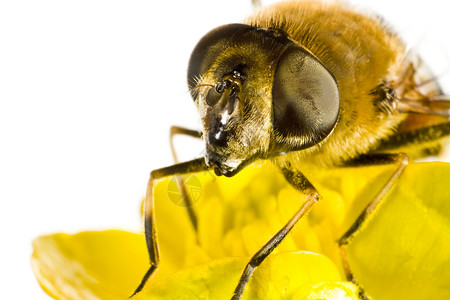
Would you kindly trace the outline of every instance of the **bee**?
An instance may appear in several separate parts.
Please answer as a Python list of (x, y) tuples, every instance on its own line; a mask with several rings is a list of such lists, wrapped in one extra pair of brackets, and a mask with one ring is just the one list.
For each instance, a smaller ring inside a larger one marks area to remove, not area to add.
[[(158, 267), (159, 253), (154, 220), (153, 189), (156, 182), (165, 177), (213, 170), (217, 176), (232, 176), (253, 162), (260, 160), (269, 160), (278, 167), (288, 182), (307, 197), (291, 220), (248, 261), (231, 299), (240, 299), (253, 272), (320, 198), (320, 194), (301, 171), (309, 169), (386, 164), (393, 164), (397, 167), (384, 186), (339, 240), (345, 272), (349, 280), (355, 280), (346, 261), (346, 245), (402, 174), (410, 160), (438, 152), (445, 137), (450, 134), (450, 98), (444, 94), (428, 68), (416, 54), (409, 50), (399, 36), (388, 27), (380, 17), (358, 13), (346, 4), (311, 1), (293, 1), (279, 3), (262, 9), (242, 23), (229, 24), (213, 29), (198, 42), (191, 55), (187, 76), (189, 89), (202, 123), (202, 132), (173, 126), (170, 135), (182, 134), (203, 139), (205, 146), (205, 156), (152, 171), (149, 179), (145, 204), (145, 233), (150, 261), (150, 267), (135, 292), (139, 292)], [(195, 212), (189, 210), (192, 222), (196, 226)]]

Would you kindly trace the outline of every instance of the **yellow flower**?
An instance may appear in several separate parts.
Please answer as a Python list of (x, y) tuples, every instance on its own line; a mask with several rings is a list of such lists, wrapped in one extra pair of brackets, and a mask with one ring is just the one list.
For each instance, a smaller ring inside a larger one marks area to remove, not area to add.
[[(161, 257), (160, 268), (136, 299), (229, 299), (242, 271), (250, 256), (281, 228), (300, 206), (305, 197), (288, 185), (273, 167), (265, 166), (261, 168), (249, 167), (232, 178), (217, 178), (209, 173), (193, 175), (188, 181), (195, 202), (193, 206), (198, 218), (198, 235), (194, 231), (184, 207), (180, 206), (170, 178), (155, 187), (155, 209)], [(450, 190), (447, 183), (450, 177), (450, 166), (442, 163), (409, 164), (396, 186), (389, 193), (381, 206), (349, 244), (348, 249), (350, 266), (358, 282), (368, 294), (377, 299), (445, 299), (450, 297)], [(323, 197), (271, 255), (255, 271), (244, 293), (244, 299), (357, 299), (358, 291), (356, 286), (346, 281), (342, 270), (337, 241), (364, 207), (379, 190), (393, 171), (393, 166), (331, 170), (326, 172), (306, 174), (316, 186)], [(118, 231), (86, 232), (75, 235), (56, 234), (35, 239), (32, 261), (34, 271), (43, 289), (56, 299), (124, 299), (130, 296), (148, 267), (148, 259), (143, 235)]]

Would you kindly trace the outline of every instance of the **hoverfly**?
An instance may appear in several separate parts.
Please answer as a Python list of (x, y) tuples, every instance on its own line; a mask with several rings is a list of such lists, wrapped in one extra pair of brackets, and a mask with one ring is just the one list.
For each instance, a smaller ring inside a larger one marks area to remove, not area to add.
[[(202, 122), (202, 132), (178, 127), (172, 127), (171, 136), (182, 134), (203, 139), (205, 143), (205, 156), (200, 158), (152, 171), (149, 179), (145, 204), (145, 234), (151, 265), (135, 292), (139, 292), (158, 267), (159, 253), (154, 222), (153, 189), (156, 182), (165, 177), (213, 170), (217, 176), (233, 176), (251, 163), (260, 160), (269, 160), (278, 167), (288, 182), (295, 188), (306, 195), (307, 199), (285, 226), (254, 254), (245, 268), (231, 299), (240, 299), (253, 272), (320, 198), (320, 194), (301, 171), (312, 167), (326, 168), (383, 164), (393, 164), (397, 167), (385, 185), (365, 208), (353, 224), (338, 241), (346, 260), (345, 246), (398, 179), (411, 159), (424, 156), (431, 150), (438, 149), (442, 139), (450, 134), (450, 98), (444, 95), (430, 71), (417, 55), (409, 51), (403, 41), (377, 17), (361, 14), (340, 3), (324, 3), (312, 1), (295, 1), (276, 4), (262, 9), (242, 23), (225, 25), (214, 29), (205, 35), (193, 50), (188, 67), (188, 85)], [(351, 270), (345, 262), (347, 278), (352, 279)], [(188, 211), (194, 223), (193, 211)]]

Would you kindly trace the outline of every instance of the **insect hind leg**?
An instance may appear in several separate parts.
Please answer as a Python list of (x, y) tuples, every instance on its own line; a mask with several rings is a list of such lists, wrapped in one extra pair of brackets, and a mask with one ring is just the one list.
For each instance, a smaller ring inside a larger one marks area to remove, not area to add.
[[(348, 262), (347, 248), (346, 247), (352, 239), (364, 225), (370, 216), (379, 206), (386, 195), (396, 183), (405, 169), (409, 162), (409, 156), (405, 153), (398, 153), (394, 154), (386, 153), (381, 153), (379, 154), (368, 154), (360, 157), (347, 163), (346, 166), (380, 165), (387, 164), (396, 164), (397, 167), (392, 175), (376, 195), (369, 203), (360, 214), (355, 221), (345, 233), (340, 238), (338, 243), (343, 266), (346, 276), (349, 281), (356, 282)], [(361, 297), (366, 298), (363, 291)]]

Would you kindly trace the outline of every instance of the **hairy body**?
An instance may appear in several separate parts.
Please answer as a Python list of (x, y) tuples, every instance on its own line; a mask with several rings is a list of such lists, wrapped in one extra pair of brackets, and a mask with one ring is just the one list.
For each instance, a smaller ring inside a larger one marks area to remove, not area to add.
[[(290, 163), (301, 169), (308, 165), (319, 167), (338, 165), (359, 155), (374, 151), (381, 146), (384, 139), (399, 132), (422, 126), (446, 121), (448, 117), (420, 117), (413, 115), (408, 118), (408, 114), (398, 112), (396, 102), (409, 95), (416, 95), (420, 89), (420, 94), (434, 95), (439, 93), (439, 87), (433, 82), (419, 88), (417, 80), (431, 80), (431, 74), (415, 55), (407, 52), (405, 43), (378, 16), (359, 14), (346, 5), (338, 3), (323, 3), (315, 1), (294, 1), (279, 3), (264, 9), (245, 21), (249, 25), (266, 28), (272, 27), (282, 29), (294, 40), (312, 52), (330, 71), (336, 78), (341, 100), (341, 104), (338, 121), (332, 133), (320, 143), (305, 150), (292, 152), (273, 158), (274, 163), (282, 167)], [(398, 99), (388, 99), (389, 94), (379, 95), (377, 88), (380, 92), (392, 89)], [(409, 148), (412, 156), (416, 156), (417, 148), (424, 148), (424, 144)]]
[[(160, 179), (168, 176), (199, 172), (214, 169), (216, 175), (233, 176), (250, 163), (260, 160), (271, 160), (281, 171), (289, 183), (306, 196), (299, 209), (286, 224), (252, 256), (244, 270), (231, 299), (240, 299), (253, 272), (279, 244), (296, 224), (320, 198), (320, 194), (305, 175), (305, 171), (314, 168), (330, 168), (341, 165), (354, 166), (381, 164), (393, 164), (397, 167), (386, 183), (364, 209), (352, 225), (339, 240), (344, 269), (349, 280), (354, 280), (347, 258), (346, 246), (402, 174), (410, 159), (427, 154), (423, 150), (436, 149), (442, 138), (450, 135), (450, 102), (448, 96), (443, 95), (435, 79), (417, 55), (408, 51), (403, 41), (376, 16), (361, 14), (344, 4), (307, 1), (281, 2), (261, 10), (242, 24), (228, 24), (212, 30), (201, 39), (192, 53), (188, 69), (188, 85), (202, 122), (201, 132), (175, 127), (171, 133), (203, 138), (206, 156), (152, 171), (149, 180), (145, 209), (145, 230), (151, 266), (135, 292), (139, 292), (158, 266), (159, 258), (153, 212), (153, 186)], [(195, 212), (188, 211), (195, 229)], [(180, 192), (188, 199), (184, 185), (180, 184)]]

